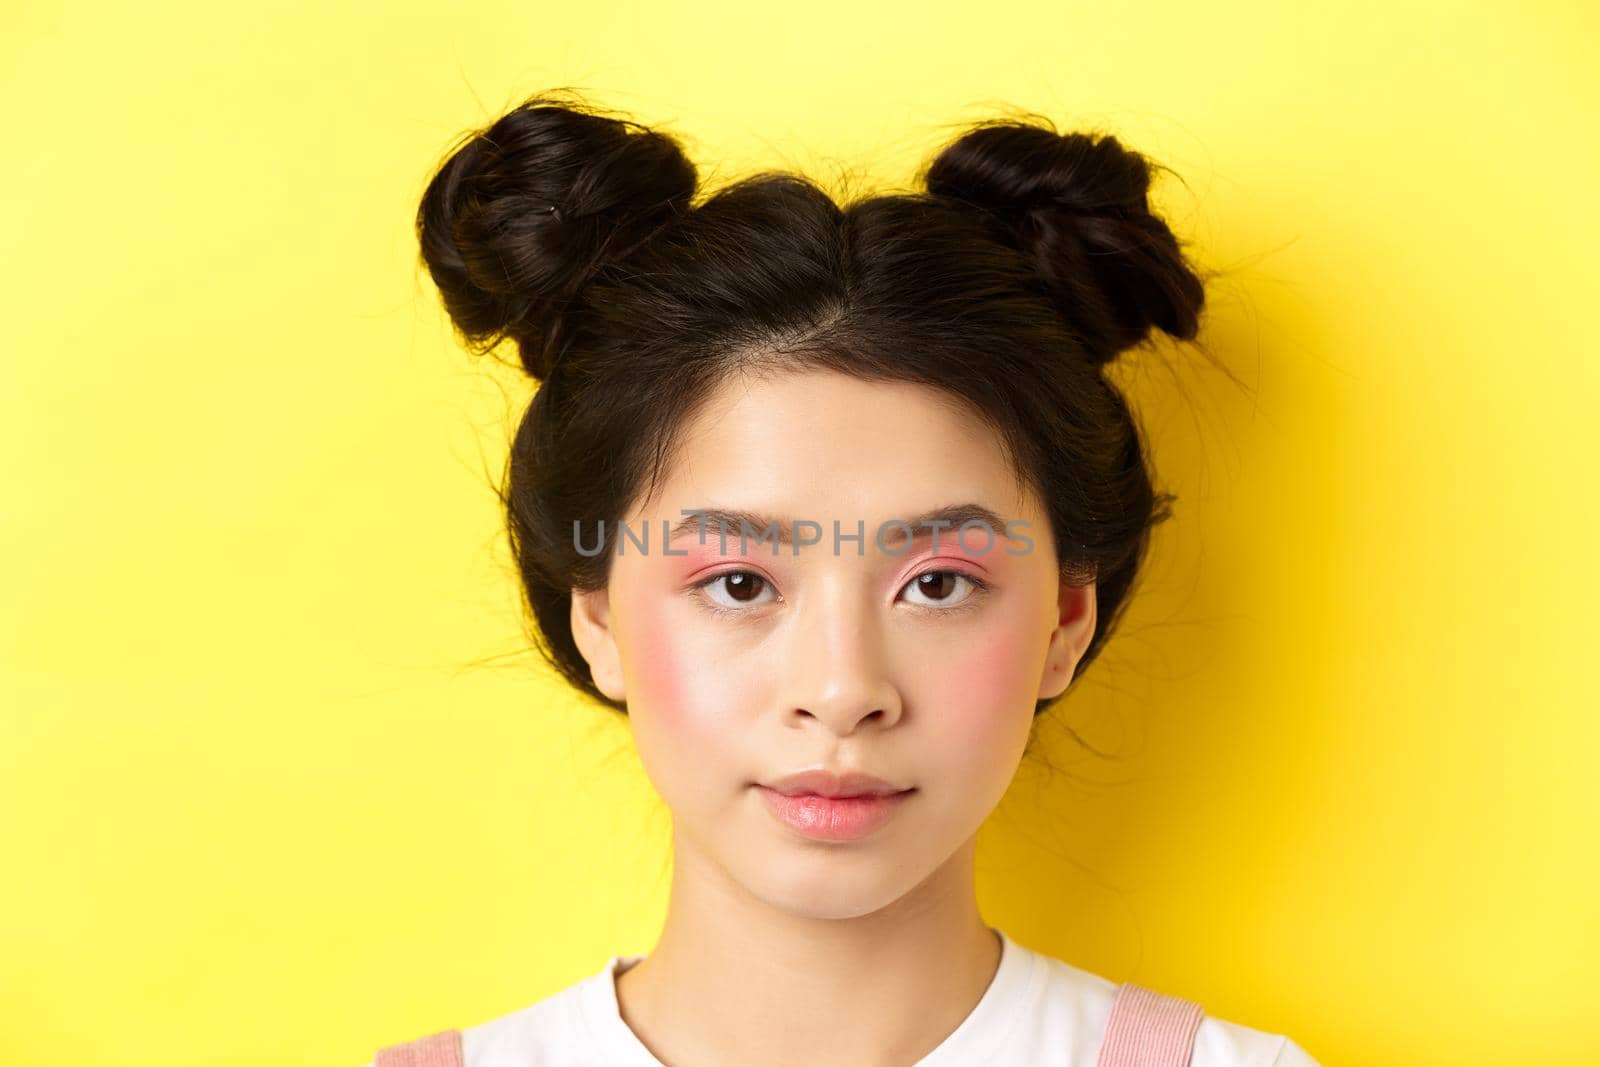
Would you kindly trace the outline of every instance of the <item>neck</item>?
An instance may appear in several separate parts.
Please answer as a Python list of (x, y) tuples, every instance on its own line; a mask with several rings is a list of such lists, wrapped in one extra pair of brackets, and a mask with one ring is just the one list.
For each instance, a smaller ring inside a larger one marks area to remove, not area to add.
[(975, 839), (969, 839), (950, 859), (914, 889), (888, 905), (865, 914), (842, 917), (801, 914), (756, 897), (697, 850), (676, 841), (668, 912), (661, 937), (651, 953), (616, 979), (619, 1005), (626, 1023), (659, 1060), (667, 1064), (726, 1065), (760, 1063), (774, 1067), (817, 1063), (906, 1064), (932, 1051), (972, 1011), (993, 979), (1001, 953), (1000, 940), (978, 912), (974, 881)]

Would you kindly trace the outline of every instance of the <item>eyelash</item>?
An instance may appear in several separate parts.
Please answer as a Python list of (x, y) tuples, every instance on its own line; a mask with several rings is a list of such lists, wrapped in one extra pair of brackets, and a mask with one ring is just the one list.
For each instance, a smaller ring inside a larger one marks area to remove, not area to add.
[[(931, 612), (953, 614), (970, 609), (977, 601), (991, 590), (990, 583), (963, 570), (951, 568), (935, 568), (913, 575), (902, 589), (907, 588), (925, 576), (937, 574), (950, 574), (973, 584), (974, 591), (953, 607), (947, 608), (920, 604), (912, 606)], [(715, 582), (737, 575), (748, 575), (771, 585), (770, 581), (760, 574), (746, 570), (731, 570), (718, 573), (695, 583), (694, 588), (697, 598), (705, 609), (714, 615), (725, 617), (738, 617), (753, 611), (754, 607), (730, 608), (711, 600), (704, 591)]]

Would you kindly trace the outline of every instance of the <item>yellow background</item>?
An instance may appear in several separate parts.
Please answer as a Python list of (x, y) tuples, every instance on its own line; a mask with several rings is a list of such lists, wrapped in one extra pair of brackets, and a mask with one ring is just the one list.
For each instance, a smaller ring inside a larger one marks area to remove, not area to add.
[[(798, 166), (829, 184), (903, 185), (956, 124), (1016, 107), (1117, 135), (1183, 176), (1158, 179), (1157, 201), (1203, 264), (1218, 269), (1204, 339), (1251, 387), (1233, 388), (1192, 350), (1158, 345), (1125, 366), (1166, 486), (1180, 495), (1126, 629), (1051, 722), (983, 839), (980, 893), (987, 917), (1024, 942), (1090, 969), (1200, 1000), (1213, 1015), (1291, 1035), (1327, 1066), (1600, 1063), (1600, 813), (1594, 645), (1596, 503), (1597, 22), (1589, 4), (1009, 4), (703, 5), (20, 5), (0, 16), (5, 152), (0, 280), (0, 578), (6, 603), (0, 652), (0, 1063), (23, 1065), (362, 1065), (377, 1046), (507, 1013), (652, 943), (665, 904), (667, 825), (620, 722), (575, 700), (526, 649), (493, 486), (529, 383), (458, 348), (416, 254), (411, 222), (425, 180), (451, 141), (538, 89), (566, 85), (683, 138), (708, 187), (758, 166)], [(1086, 756), (1065, 726), (1113, 756)]]

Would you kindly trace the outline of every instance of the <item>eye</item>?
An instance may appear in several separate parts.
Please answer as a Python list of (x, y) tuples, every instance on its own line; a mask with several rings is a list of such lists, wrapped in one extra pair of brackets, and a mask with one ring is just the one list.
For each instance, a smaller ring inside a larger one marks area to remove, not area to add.
[(905, 589), (929, 598), (925, 600), (912, 599), (911, 603), (939, 608), (949, 608), (969, 600), (977, 593), (987, 590), (987, 583), (962, 571), (946, 569), (924, 572), (908, 583)]
[[(719, 574), (700, 582), (697, 586), (716, 609), (738, 611), (778, 599), (770, 583), (760, 575), (747, 571), (730, 571)], [(760, 599), (764, 592), (769, 592), (773, 595), (766, 600)]]

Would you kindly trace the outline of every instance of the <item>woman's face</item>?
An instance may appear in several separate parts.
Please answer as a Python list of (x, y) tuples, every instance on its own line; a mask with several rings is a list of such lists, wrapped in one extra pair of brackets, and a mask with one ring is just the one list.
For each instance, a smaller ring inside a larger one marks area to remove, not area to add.
[[(936, 390), (809, 371), (737, 375), (726, 382), (688, 425), (657, 493), (630, 513), (607, 590), (574, 596), (573, 629), (601, 691), (626, 703), (641, 761), (672, 815), (678, 863), (691, 848), (757, 897), (793, 913), (835, 918), (869, 914), (901, 898), (955, 857), (1002, 798), (1026, 746), (1036, 701), (1063, 692), (1094, 630), (1094, 589), (1062, 584), (1048, 524), (1035, 498), (1020, 492), (999, 438), (987, 425)], [(869, 801), (778, 800), (761, 786), (809, 769), (870, 774), (905, 792), (872, 817)], [(937, 510), (968, 504), (994, 513), (992, 530), (939, 528), (895, 526)], [(741, 547), (739, 527), (704, 522), (704, 540), (689, 509), (737, 511), (756, 516)], [(759, 541), (769, 520), (795, 527), (792, 542)], [(689, 522), (664, 552), (662, 527)]]

